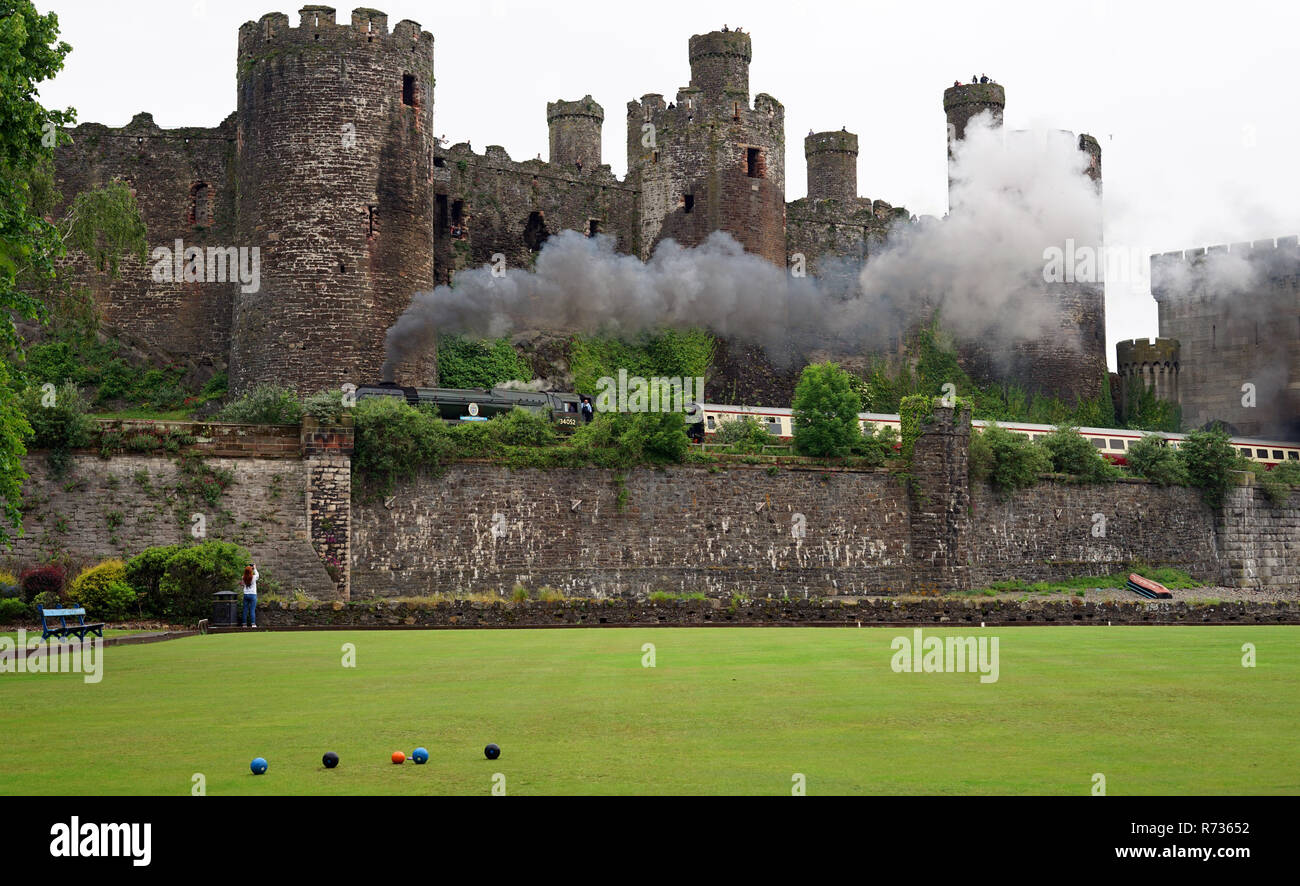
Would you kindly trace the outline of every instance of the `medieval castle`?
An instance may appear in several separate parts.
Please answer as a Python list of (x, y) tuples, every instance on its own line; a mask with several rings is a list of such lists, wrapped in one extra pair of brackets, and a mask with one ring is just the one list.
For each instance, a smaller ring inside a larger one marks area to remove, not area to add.
[[(812, 274), (827, 256), (862, 261), (907, 210), (857, 195), (857, 136), (845, 130), (810, 133), (803, 143), (808, 169), (808, 197), (786, 202), (784, 106), (766, 92), (750, 96), (750, 34), (729, 29), (693, 36), (689, 42), (690, 81), (671, 101), (653, 92), (627, 104), (627, 176), (620, 181), (602, 161), (603, 108), (590, 97), (547, 104), (550, 158), (516, 162), (498, 145), (476, 154), (467, 143), (444, 146), (434, 135), (434, 37), (409, 19), (389, 27), (386, 14), (362, 7), (341, 23), (330, 6), (305, 6), (295, 27), (284, 13), (272, 13), (239, 28), (237, 110), (216, 128), (160, 129), (146, 113), (120, 128), (85, 123), (72, 131), (73, 143), (58, 150), (57, 180), (65, 196), (120, 178), (135, 190), (152, 248), (256, 248), (260, 257), (259, 286), (244, 286), (227, 275), (157, 279), (147, 264), (127, 260), (114, 280), (82, 261), (78, 271), (90, 286), (106, 324), (155, 347), (227, 365), (235, 394), (268, 380), (302, 392), (378, 380), (386, 331), (416, 292), (451, 280), (458, 270), (482, 265), (501, 252), (512, 267), (526, 267), (550, 235), (565, 229), (614, 237), (619, 251), (646, 259), (664, 238), (696, 246), (715, 230), (730, 232), (748, 251), (780, 266), (803, 255)], [(1106, 378), (1104, 296), (1101, 284), (1044, 284), (1071, 346), (1050, 339), (1019, 342), (1011, 356), (982, 354), (978, 342), (962, 343), (963, 357), (977, 375), (1006, 374), (1028, 387), (1072, 398), (1097, 397)], [(951, 86), (942, 95), (950, 139), (961, 139), (970, 118), (986, 110), (1001, 125), (1004, 87), (990, 82)], [(398, 369), (407, 384), (435, 383), (436, 357)], [(1088, 175), (1101, 187), (1101, 150), (1096, 140), (1084, 134), (1076, 143), (1091, 159)], [(775, 388), (732, 386), (750, 402), (773, 401)], [(723, 346), (722, 371), (748, 361)], [(1290, 334), (1291, 382), (1296, 385), (1297, 335)]]

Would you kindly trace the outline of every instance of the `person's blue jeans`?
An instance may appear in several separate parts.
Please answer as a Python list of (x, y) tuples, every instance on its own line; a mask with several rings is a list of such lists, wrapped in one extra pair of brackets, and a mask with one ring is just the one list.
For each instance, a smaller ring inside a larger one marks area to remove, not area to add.
[(255, 624), (255, 615), (257, 595), (245, 593), (243, 596), (243, 606), (242, 613), (244, 626), (251, 626)]

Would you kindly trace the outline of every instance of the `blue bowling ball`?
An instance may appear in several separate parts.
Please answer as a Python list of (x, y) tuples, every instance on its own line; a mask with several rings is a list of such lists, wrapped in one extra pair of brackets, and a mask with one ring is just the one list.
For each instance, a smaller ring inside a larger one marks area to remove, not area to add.
[(267, 771), (268, 763), (266, 759), (261, 757), (255, 757), (250, 764), (250, 769), (254, 775), (262, 775)]

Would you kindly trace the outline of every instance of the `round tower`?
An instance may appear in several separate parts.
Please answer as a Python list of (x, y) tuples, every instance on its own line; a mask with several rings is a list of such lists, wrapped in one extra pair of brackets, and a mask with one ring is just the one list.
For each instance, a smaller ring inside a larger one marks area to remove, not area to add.
[[(400, 21), (390, 32), (383, 12), (357, 8), (348, 22), (336, 22), (333, 7), (305, 6), (295, 28), (284, 14), (273, 13), (243, 25), (239, 31), (236, 165), (239, 191), (238, 227), (241, 244), (260, 249), (260, 286), (237, 291), (234, 310), (230, 378), (231, 390), (239, 394), (260, 383), (277, 383), (303, 394), (348, 383), (360, 385), (377, 381), (385, 358), (385, 333), (417, 291), (433, 286), (433, 37), (413, 21)], [(433, 354), (400, 364), (398, 378), (407, 385), (434, 383), (437, 375)]]
[(604, 116), (603, 108), (589, 94), (576, 101), (559, 100), (547, 104), (547, 118), (549, 130), (549, 159), (552, 164), (568, 167), (580, 166), (585, 169), (595, 169), (601, 165), (601, 133)]
[(1080, 135), (1078, 141), (1078, 149), (1089, 156), (1089, 165), (1085, 173), (1095, 182), (1100, 194), (1102, 183), (1101, 146), (1096, 138), (1085, 133)]
[(1123, 418), (1128, 419), (1137, 405), (1131, 402), (1130, 383), (1134, 378), (1158, 398), (1174, 403), (1179, 402), (1180, 341), (1168, 338), (1123, 340), (1116, 343), (1117, 371), (1121, 379), (1120, 401)]
[(689, 41), (689, 60), (691, 71), (690, 86), (712, 101), (731, 100), (747, 105), (749, 97), (749, 67), (752, 56), (751, 38), (744, 32), (727, 30), (692, 36)]
[(964, 138), (966, 127), (971, 118), (984, 111), (990, 111), (994, 127), (1001, 127), (1005, 105), (1005, 91), (1001, 85), (992, 83), (955, 85), (946, 89), (944, 93), (943, 104), (948, 126), (949, 157), (951, 157), (953, 143)]
[(810, 200), (833, 200), (849, 202), (857, 198), (857, 178), (858, 136), (845, 130), (809, 134), (805, 139), (805, 155), (807, 163), (808, 196)]

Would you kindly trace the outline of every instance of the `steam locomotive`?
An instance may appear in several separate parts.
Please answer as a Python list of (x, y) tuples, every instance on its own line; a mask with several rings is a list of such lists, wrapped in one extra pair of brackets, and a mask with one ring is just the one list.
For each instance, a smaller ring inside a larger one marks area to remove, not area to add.
[(433, 408), (444, 419), (450, 421), (471, 421), (486, 420), (517, 407), (548, 416), (561, 431), (576, 431), (580, 418), (581, 395), (574, 393), (522, 391), (499, 387), (490, 389), (462, 389), (405, 387), (389, 382), (359, 388), (355, 394), (358, 400), (376, 397), (401, 398), (412, 407), (423, 404)]

